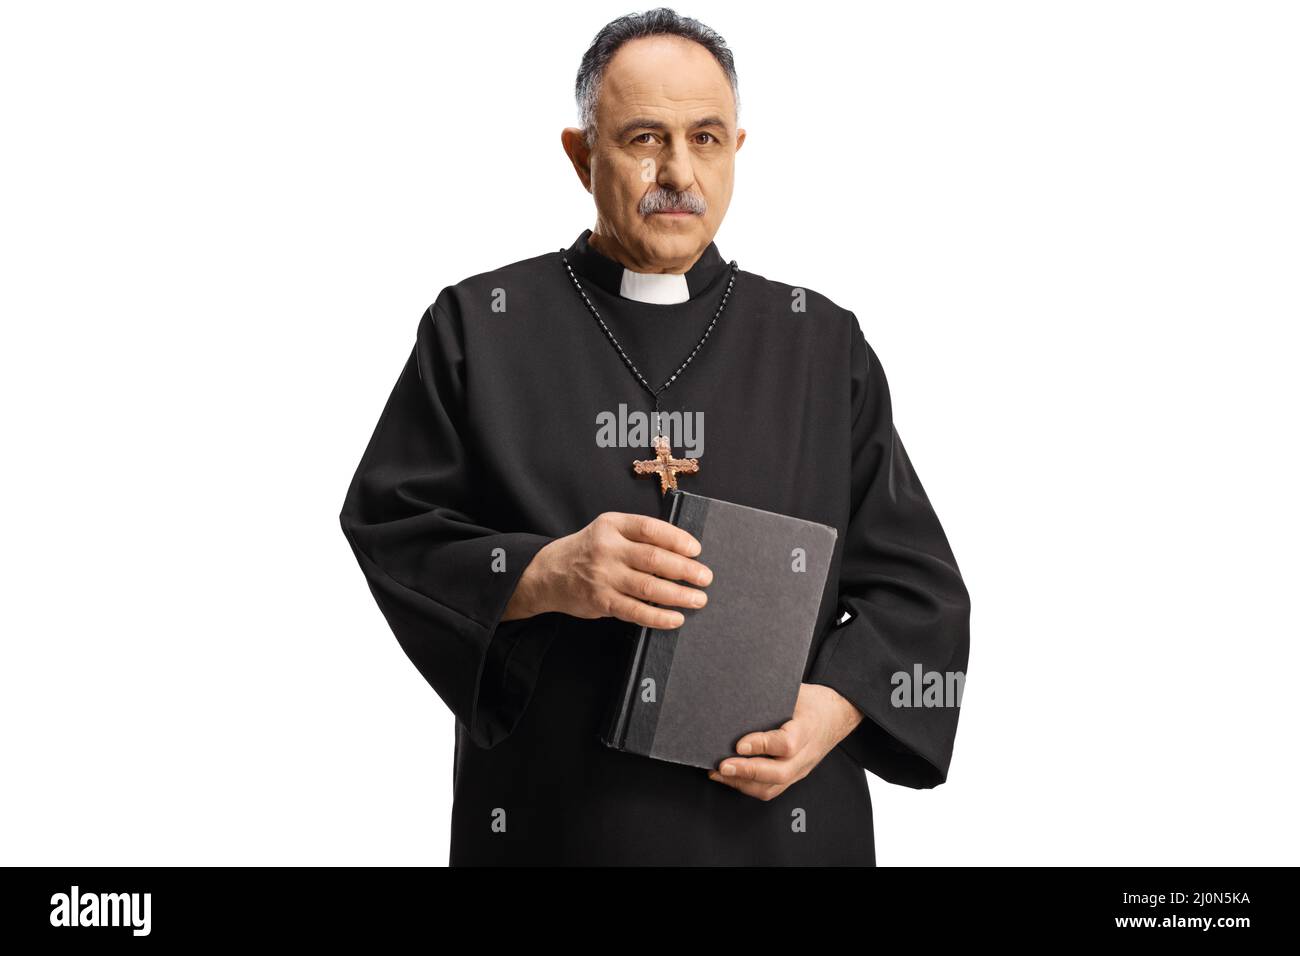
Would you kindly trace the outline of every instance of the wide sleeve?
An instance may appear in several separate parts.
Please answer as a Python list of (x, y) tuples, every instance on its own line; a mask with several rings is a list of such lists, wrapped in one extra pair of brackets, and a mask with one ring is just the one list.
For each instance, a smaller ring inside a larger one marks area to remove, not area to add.
[(556, 623), (552, 613), (504, 622), (500, 621), (524, 568), (552, 537), (489, 525), (475, 496), (474, 462), (468, 452), (464, 433), (465, 357), (457, 324), (435, 304), (422, 315), (414, 344), (349, 486), (339, 520), (379, 607), (406, 655), (480, 746), (492, 747), (511, 733), (528, 702)]
[(894, 427), (889, 390), (883, 369), (855, 321), (852, 359), (852, 511), (843, 546), (837, 618), (851, 616), (828, 633), (812, 665), (809, 681), (833, 688), (865, 714), (863, 721), (840, 745), (860, 765), (888, 781), (915, 788), (932, 788), (946, 779), (958, 722), (960, 693), (968, 660), (970, 598), (943, 530)]

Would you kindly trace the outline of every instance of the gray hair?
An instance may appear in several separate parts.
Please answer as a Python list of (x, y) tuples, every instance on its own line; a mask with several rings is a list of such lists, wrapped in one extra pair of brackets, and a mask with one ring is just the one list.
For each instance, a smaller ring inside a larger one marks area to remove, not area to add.
[(639, 14), (630, 14), (613, 20), (599, 31), (584, 55), (576, 78), (575, 93), (580, 121), (588, 146), (594, 145), (596, 105), (604, 72), (617, 50), (630, 40), (657, 35), (676, 36), (698, 43), (711, 53), (723, 70), (731, 85), (738, 115), (739, 109), (738, 83), (733, 56), (724, 39), (712, 29), (697, 20), (679, 15), (672, 9), (661, 7)]

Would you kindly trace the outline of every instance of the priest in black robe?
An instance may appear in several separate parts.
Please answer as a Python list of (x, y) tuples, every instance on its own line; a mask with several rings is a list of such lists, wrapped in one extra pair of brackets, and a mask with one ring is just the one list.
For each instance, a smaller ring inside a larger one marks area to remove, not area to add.
[[(697, 22), (660, 10), (608, 24), (584, 57), (577, 90), (584, 127), (563, 132), (565, 150), (596, 204), (596, 226), (557, 249), (447, 285), (419, 318), (410, 352), (347, 491), (340, 522), (380, 609), (407, 656), (457, 718), (450, 862), (468, 865), (873, 865), (876, 859), (866, 770), (891, 783), (926, 789), (946, 780), (960, 708), (933, 687), (903, 689), (915, 674), (965, 678), (970, 601), (948, 542), (896, 431), (885, 372), (853, 313), (817, 293), (733, 267), (712, 240), (730, 201), (739, 130), (734, 63), (721, 37)], [(633, 474), (632, 461), (649, 458), (656, 388), (661, 419), (707, 427), (676, 430), (674, 454), (698, 453), (699, 471), (679, 478), (686, 491), (830, 525), (839, 533), (795, 714), (782, 728), (756, 728), (711, 772), (606, 748), (600, 739), (639, 624), (668, 627), (708, 586), (711, 570), (686, 533), (662, 521), (660, 483)]]

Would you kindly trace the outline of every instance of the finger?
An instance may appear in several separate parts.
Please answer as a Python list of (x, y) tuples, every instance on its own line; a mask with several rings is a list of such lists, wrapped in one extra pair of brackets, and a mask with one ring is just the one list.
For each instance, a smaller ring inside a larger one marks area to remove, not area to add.
[(609, 613), (612, 617), (638, 625), (664, 630), (675, 630), (684, 624), (684, 616), (679, 612), (662, 608), (658, 608), (622, 594), (616, 593), (609, 602)]
[(666, 521), (645, 515), (620, 514), (616, 525), (625, 538), (630, 540), (652, 544), (689, 557), (695, 557), (701, 552), (701, 546), (698, 540), (684, 530)]
[(776, 784), (768, 784), (745, 780), (738, 780), (721, 776), (717, 771), (709, 771), (709, 778), (753, 798), (765, 801), (773, 799), (785, 790), (784, 786)]
[(759, 782), (759, 783), (789, 785), (797, 776), (797, 770), (792, 761), (767, 757), (756, 757), (752, 758), (728, 758), (719, 764), (718, 771), (724, 779)]
[(713, 579), (711, 570), (701, 562), (680, 555), (672, 551), (652, 544), (630, 542), (623, 557), (628, 566), (664, 579), (688, 582), (706, 587)]
[(615, 586), (621, 593), (644, 602), (680, 607), (697, 608), (702, 607), (708, 602), (705, 592), (668, 581), (650, 574), (629, 569), (620, 577)]
[(751, 733), (741, 738), (736, 744), (736, 753), (745, 756), (793, 757), (802, 748), (803, 740), (802, 727), (792, 720), (777, 730)]

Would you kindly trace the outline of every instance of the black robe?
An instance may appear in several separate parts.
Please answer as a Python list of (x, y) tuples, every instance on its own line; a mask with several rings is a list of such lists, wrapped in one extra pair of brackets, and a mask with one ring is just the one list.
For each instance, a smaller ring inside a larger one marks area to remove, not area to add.
[[(582, 302), (556, 250), (445, 287), (419, 320), (414, 344), (348, 490), (339, 520), (378, 604), (405, 653), (457, 718), (451, 864), (875, 864), (872, 810), (864, 768), (904, 787), (930, 788), (946, 780), (959, 713), (956, 706), (895, 707), (895, 673), (965, 673), (970, 601), (948, 543), (894, 427), (886, 378), (854, 315), (822, 296), (739, 270), (729, 304), (689, 368), (663, 395), (664, 411), (703, 412), (701, 471), (681, 478), (684, 490), (832, 525), (839, 535), (804, 680), (831, 686), (865, 713), (864, 721), (804, 779), (766, 803), (708, 779), (705, 771), (608, 749), (598, 737), (620, 683), (635, 627), (615, 619), (585, 620), (554, 612), (523, 620), (499, 621), (521, 573), (540, 548), (608, 511), (661, 515), (659, 482), (633, 475), (632, 460), (654, 457), (648, 447), (598, 447), (598, 414), (649, 410), (651, 403)], [(587, 246), (588, 229), (566, 252), (589, 297), (652, 386), (678, 367), (713, 316), (731, 270), (712, 243), (687, 274), (690, 301), (664, 306), (619, 297), (622, 266)]]

